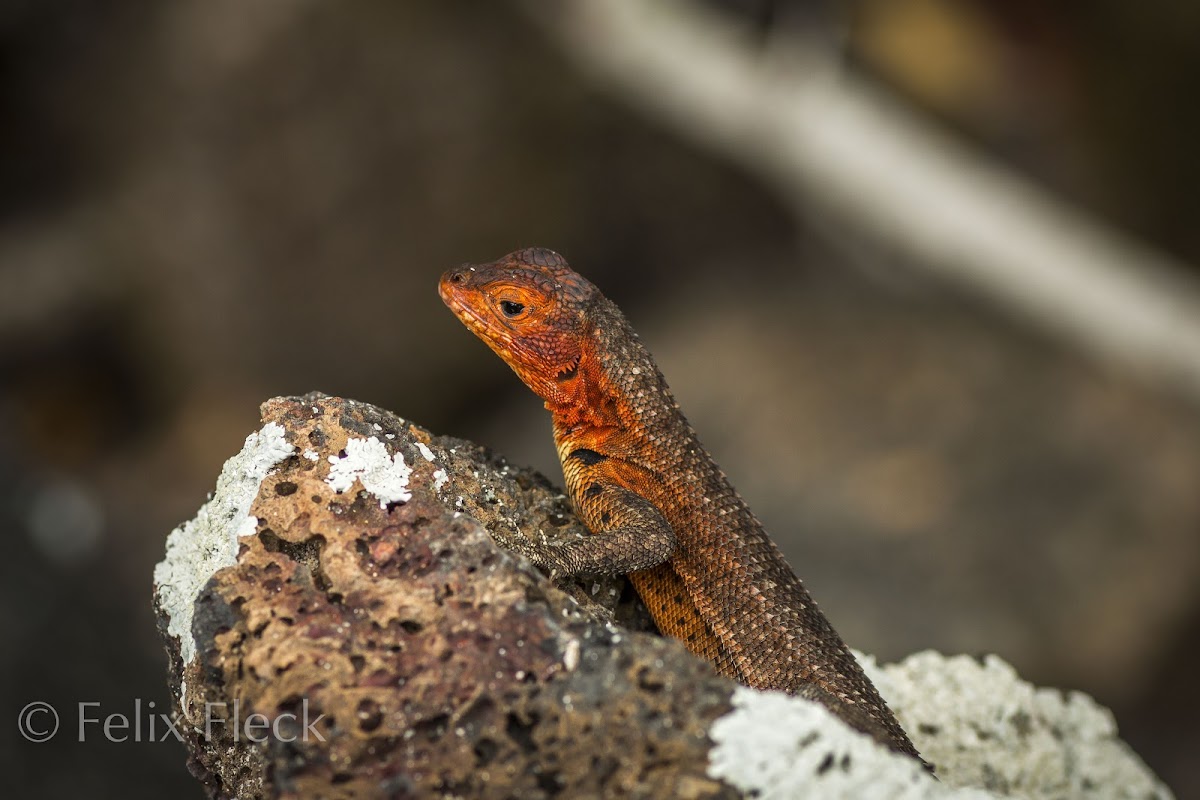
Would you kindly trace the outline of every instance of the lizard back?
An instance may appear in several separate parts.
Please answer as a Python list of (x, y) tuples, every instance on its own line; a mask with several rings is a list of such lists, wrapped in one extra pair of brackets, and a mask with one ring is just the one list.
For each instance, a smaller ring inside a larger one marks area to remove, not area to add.
[[(915, 748), (869, 679), (754, 514), (710, 456), (676, 402), (663, 375), (620, 310), (600, 294), (595, 303), (595, 355), (623, 428), (604, 433), (616, 445), (608, 457), (626, 462), (611, 473), (626, 477), (628, 488), (649, 500), (674, 528), (679, 545), (667, 564), (629, 575), (662, 632), (682, 640), (694, 653), (713, 662), (718, 671), (752, 687), (813, 696), (813, 685), (833, 696), (824, 700), (860, 709), (883, 727), (897, 748), (916, 756)], [(556, 419), (555, 436), (570, 495), (588, 523), (604, 513), (603, 504), (583, 496), (587, 479), (577, 460), (565, 457), (582, 444), (596, 445)]]

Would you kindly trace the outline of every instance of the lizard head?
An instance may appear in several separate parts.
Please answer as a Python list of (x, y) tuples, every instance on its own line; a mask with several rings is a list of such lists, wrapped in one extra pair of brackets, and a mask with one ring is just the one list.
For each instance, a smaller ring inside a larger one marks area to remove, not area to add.
[(463, 323), (504, 360), (535, 393), (551, 403), (568, 403), (573, 395), (588, 326), (587, 310), (599, 290), (573, 271), (562, 257), (548, 249), (532, 248), (514, 252), (492, 263), (462, 266), (448, 271), (440, 279), (439, 292), (443, 301)]

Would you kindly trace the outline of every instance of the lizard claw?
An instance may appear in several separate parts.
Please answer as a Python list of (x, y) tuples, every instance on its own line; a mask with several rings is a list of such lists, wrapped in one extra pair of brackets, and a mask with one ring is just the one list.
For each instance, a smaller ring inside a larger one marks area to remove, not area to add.
[(506, 532), (492, 531), (491, 535), (494, 541), (503, 548), (508, 551), (526, 558), (536, 567), (544, 571), (549, 568), (544, 551), (535, 544), (525, 537), (518, 534), (511, 534)]

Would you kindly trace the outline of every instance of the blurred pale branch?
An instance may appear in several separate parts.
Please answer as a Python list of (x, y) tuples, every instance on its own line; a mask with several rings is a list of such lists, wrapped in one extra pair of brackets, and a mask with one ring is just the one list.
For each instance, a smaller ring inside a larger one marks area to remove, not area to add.
[(766, 48), (700, 5), (673, 0), (567, 0), (552, 5), (525, 0), (524, 9), (579, 67), (657, 120), (755, 172), (808, 219), (824, 220), (843, 239), (865, 239), (906, 262), (964, 287), (1091, 354), (1181, 387), (1194, 398), (1200, 397), (1200, 287), (1183, 264), (1115, 230), (954, 139), (892, 97), (845, 70), (826, 49), (793, 35)]

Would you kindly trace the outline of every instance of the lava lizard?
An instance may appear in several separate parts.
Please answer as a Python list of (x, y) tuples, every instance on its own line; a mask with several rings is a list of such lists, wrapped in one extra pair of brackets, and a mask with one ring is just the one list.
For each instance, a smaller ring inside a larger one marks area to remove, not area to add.
[(898, 721), (761, 525), (703, 447), (673, 397), (659, 369), (619, 309), (553, 251), (531, 247), (486, 264), (461, 266), (441, 276), (440, 297), (465, 325), (501, 357), (544, 402), (553, 419), (553, 432), (570, 497), (592, 535), (565, 545), (510, 544), (552, 575), (627, 574), (662, 632), (682, 640), (690, 651), (713, 663), (718, 672), (753, 688), (778, 690), (816, 700), (851, 725), (897, 751), (920, 758)]

